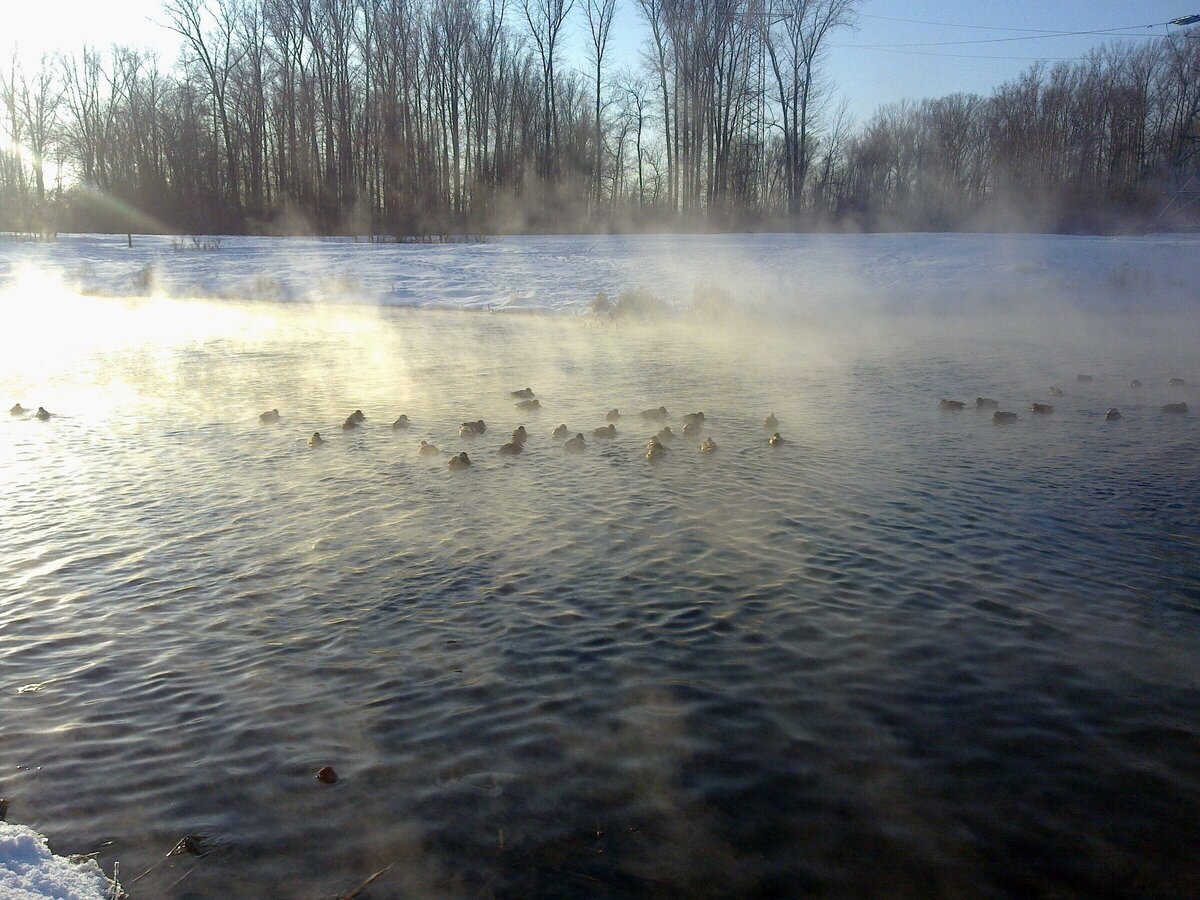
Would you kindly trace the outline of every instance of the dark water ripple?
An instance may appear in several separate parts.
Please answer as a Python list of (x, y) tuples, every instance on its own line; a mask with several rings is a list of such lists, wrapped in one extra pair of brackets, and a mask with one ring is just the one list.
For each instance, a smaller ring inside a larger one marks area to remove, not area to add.
[[(70, 414), (47, 423), (0, 420), (0, 705), (4, 763), (0, 787), (21, 819), (127, 873), (147, 869), (185, 833), (204, 834), (207, 855), (162, 866), (140, 884), (146, 896), (327, 897), (396, 861), (371, 896), (689, 895), (1196, 896), (1200, 891), (1200, 478), (1198, 417), (1164, 418), (1158, 407), (1177, 395), (1200, 409), (1194, 387), (1170, 394), (1167, 376), (1200, 381), (1194, 342), (1178, 326), (1121, 328), (1082, 347), (993, 327), (902, 328), (869, 340), (833, 333), (601, 330), (571, 322), (401, 312), (313, 324), (310, 312), (281, 310), (267, 335), (230, 328), (204, 340), (91, 352), (31, 372), (0, 369), (7, 392)], [(680, 436), (665, 463), (648, 465), (637, 450), (653, 429), (627, 414), (616, 441), (570, 458), (548, 436), (560, 420), (588, 433), (614, 404), (628, 413), (662, 402), (677, 414), (704, 408), (721, 452), (708, 459)], [(1059, 382), (1067, 391), (1053, 416), (995, 428), (988, 414), (939, 412), (939, 397), (995, 396), (1019, 412)], [(477, 465), (459, 475), (414, 454), (419, 439), (470, 452)], [(520, 420), (533, 434), (525, 455), (507, 460), (491, 452)], [(506, 391), (530, 383), (545, 400), (543, 412), (519, 417)], [(774, 409), (791, 444), (769, 448), (760, 419)], [(493, 427), (471, 445), (457, 437), (457, 422), (482, 416)], [(370, 416), (364, 429), (343, 434), (337, 424), (356, 406)], [(332, 763), (342, 781), (322, 787), (312, 773)], [(72, 397), (117, 396), (98, 414)], [(256, 412), (275, 405), (284, 423), (260, 427)], [(417, 423), (399, 436), (388, 425), (403, 410)], [(312, 453), (304, 442), (318, 428), (332, 444)]]

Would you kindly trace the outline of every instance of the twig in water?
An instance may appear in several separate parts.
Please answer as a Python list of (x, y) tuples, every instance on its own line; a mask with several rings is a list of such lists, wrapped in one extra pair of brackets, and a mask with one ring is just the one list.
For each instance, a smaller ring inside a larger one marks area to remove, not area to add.
[(393, 862), (369, 877), (351, 892), (339, 896), (338, 900), (353, 900), (361, 895), (364, 890), (393, 867), (396, 864)]

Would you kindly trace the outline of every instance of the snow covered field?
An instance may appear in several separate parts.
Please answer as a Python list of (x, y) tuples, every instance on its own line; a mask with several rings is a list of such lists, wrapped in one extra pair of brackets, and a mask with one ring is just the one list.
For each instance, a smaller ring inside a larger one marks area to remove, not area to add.
[(62, 236), (57, 243), (42, 245), (0, 241), (0, 287), (18, 276), (26, 265), (47, 268), (81, 290), (117, 295), (160, 292), (176, 296), (214, 296), (276, 300), (319, 299), (421, 307), (530, 309), (568, 313), (582, 311), (600, 289), (611, 295), (640, 285), (673, 302), (686, 303), (697, 285), (724, 287), (740, 302), (800, 314), (849, 305), (859, 311), (874, 309), (947, 311), (1012, 303), (1040, 307), (1049, 295), (1090, 310), (1192, 304), (1200, 297), (1200, 236), (1090, 237), (1051, 235), (937, 234), (812, 235), (808, 234), (730, 235), (547, 236), (499, 237), (482, 244), (408, 245), (358, 243), (344, 239), (223, 237), (218, 250), (173, 249), (173, 238), (135, 236), (131, 250), (124, 236)]

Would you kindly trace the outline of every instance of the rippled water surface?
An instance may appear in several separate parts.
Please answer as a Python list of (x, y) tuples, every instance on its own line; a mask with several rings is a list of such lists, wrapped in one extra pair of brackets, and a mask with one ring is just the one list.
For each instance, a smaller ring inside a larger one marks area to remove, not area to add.
[[(1200, 362), (1194, 321), (1099, 320), (1087, 328), (996, 319), (640, 328), (528, 316), (77, 298), (49, 302), (35, 329), (11, 335), (0, 369), (3, 404), (45, 405), (57, 418), (0, 417), (0, 794), (14, 798), (10, 816), (49, 833), (58, 852), (96, 851), (129, 882), (187, 834), (201, 835), (206, 856), (170, 859), (130, 888), (136, 896), (321, 897), (348, 891), (390, 863), (369, 896), (657, 895), (1196, 896), (1200, 893)], [(638, 450), (653, 430), (635, 412), (663, 403), (672, 417), (703, 409), (720, 452), (708, 458), (680, 436), (663, 463), (650, 465)], [(938, 411), (939, 398), (983, 395), (1021, 413), (1015, 426), (994, 427), (989, 413)], [(414, 452), (419, 439), (472, 454), (473, 468), (459, 474)], [(548, 434), (561, 421), (589, 435), (588, 452), (568, 457)], [(519, 422), (532, 433), (525, 455), (509, 459), (494, 452)], [(531, 385), (544, 403), (541, 413), (518, 413), (507, 392)], [(1049, 417), (1024, 412), (1055, 383), (1066, 391)], [(590, 440), (612, 406), (623, 411), (614, 442)], [(770, 448), (760, 421), (774, 410), (789, 444)], [(458, 438), (458, 423), (482, 417), (490, 429), (473, 443)], [(338, 426), (356, 406), (369, 418), (352, 433)], [(338, 769), (335, 786), (313, 778), (324, 764)], [(1187, 401), (1189, 415), (1162, 414), (1167, 401)], [(257, 413), (275, 406), (283, 421), (261, 426)], [(304, 442), (317, 429), (331, 442), (314, 452)], [(401, 411), (414, 421), (408, 433), (389, 427)]]

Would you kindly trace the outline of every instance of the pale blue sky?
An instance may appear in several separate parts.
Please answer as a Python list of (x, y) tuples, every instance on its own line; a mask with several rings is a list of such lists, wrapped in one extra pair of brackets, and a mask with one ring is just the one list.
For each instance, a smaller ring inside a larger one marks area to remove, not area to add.
[[(896, 21), (883, 17), (998, 28), (1085, 31), (1146, 25), (1200, 12), (1200, 0), (993, 0), (987, 4), (944, 0), (864, 0), (859, 31), (838, 33), (832, 42), (827, 71), (836, 83), (836, 92), (849, 98), (851, 113), (861, 122), (879, 103), (964, 91), (982, 93), (1021, 72), (1033, 58), (1072, 58), (1116, 36), (1082, 35), (999, 41), (994, 43), (867, 49), (862, 45), (919, 43), (1029, 37), (1018, 31), (1001, 31)], [(167, 63), (175, 58), (179, 41), (152, 22), (160, 17), (158, 0), (49, 0), (43, 5), (0, 0), (6, 8), (0, 15), (0, 50), (17, 40), (26, 59), (54, 49), (75, 50), (85, 42), (104, 47), (115, 42), (153, 47)], [(636, 63), (644, 31), (631, 0), (620, 0), (612, 54), (615, 65)], [(576, 10), (568, 38), (568, 52), (583, 66), (585, 35), (581, 12)], [(1134, 29), (1138, 35), (1162, 35), (1168, 30), (1162, 27)], [(510, 0), (510, 22), (518, 24), (518, 0)]]

